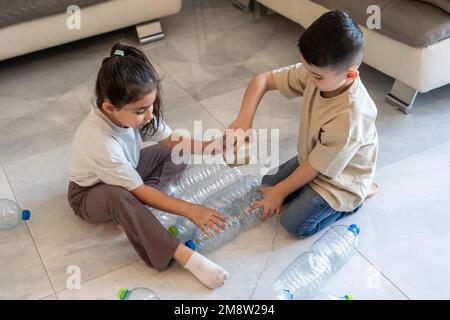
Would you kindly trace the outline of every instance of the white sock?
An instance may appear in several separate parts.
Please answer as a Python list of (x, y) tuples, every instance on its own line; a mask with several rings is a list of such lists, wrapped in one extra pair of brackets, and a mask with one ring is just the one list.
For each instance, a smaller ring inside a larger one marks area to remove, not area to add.
[(228, 274), (225, 269), (216, 264), (200, 254), (194, 251), (184, 267), (187, 269), (200, 280), (203, 284), (212, 289), (222, 286), (228, 277)]

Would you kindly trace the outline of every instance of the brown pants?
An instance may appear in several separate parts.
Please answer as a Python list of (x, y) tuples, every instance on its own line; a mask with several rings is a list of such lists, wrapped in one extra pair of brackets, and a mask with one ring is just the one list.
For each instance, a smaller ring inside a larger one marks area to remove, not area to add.
[[(180, 241), (166, 230), (148, 209), (129, 191), (121, 187), (101, 183), (88, 187), (82, 187), (71, 181), (68, 190), (68, 200), (75, 214), (86, 221), (98, 223), (112, 220), (122, 227), (134, 248), (147, 265), (161, 271), (167, 268)], [(145, 184), (153, 187), (166, 185), (174, 176), (185, 168), (185, 164), (175, 165), (171, 160), (170, 149), (158, 144), (141, 150), (139, 162), (136, 170), (142, 178)]]

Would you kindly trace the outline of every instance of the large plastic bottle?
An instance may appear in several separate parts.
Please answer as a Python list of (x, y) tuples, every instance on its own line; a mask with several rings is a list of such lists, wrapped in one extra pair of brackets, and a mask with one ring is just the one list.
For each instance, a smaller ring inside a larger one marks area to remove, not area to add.
[(277, 295), (278, 299), (286, 300), (291, 299), (305, 299), (313, 297), (324, 283), (330, 278), (332, 274), (341, 268), (356, 252), (358, 243), (358, 235), (360, 230), (357, 225), (353, 224), (349, 226), (338, 225), (331, 228), (325, 233), (312, 245), (310, 250), (297, 257), (278, 277), (275, 281), (273, 287)]
[(204, 203), (205, 206), (211, 208), (216, 209), (221, 207), (225, 207), (229, 205), (238, 199), (241, 198), (251, 191), (254, 191), (260, 184), (260, 180), (256, 177), (251, 175), (247, 175), (241, 177), (235, 182), (231, 184), (219, 191), (211, 195)]
[(179, 216), (174, 214), (172, 214), (159, 210), (152, 208), (150, 208), (155, 217), (159, 220), (162, 225), (167, 229), (171, 226), (175, 224)]
[(166, 191), (169, 195), (174, 196), (178, 196), (182, 194), (187, 190), (196, 185), (197, 185), (212, 175), (226, 167), (225, 164), (214, 164), (212, 165), (195, 165), (185, 170), (174, 178), (174, 180), (167, 186)]
[(25, 220), (29, 220), (30, 216), (30, 210), (21, 210), (17, 203), (11, 200), (7, 199), (0, 199), (0, 230), (6, 230), (11, 228), (17, 225), (20, 221)]
[(209, 252), (216, 249), (229, 242), (235, 239), (238, 235), (240, 231), (240, 223), (238, 217), (232, 217), (227, 220), (226, 228), (217, 233), (212, 230), (209, 231), (213, 234), (209, 237), (199, 229), (196, 233), (193, 240), (198, 251), (203, 252)]
[(209, 177), (197, 185), (190, 188), (180, 195), (180, 198), (190, 202), (200, 204), (204, 202), (207, 198), (211, 196), (215, 193), (236, 182), (243, 177), (243, 173), (238, 168), (234, 169), (225, 166), (224, 168), (219, 170)]
[(125, 288), (120, 289), (117, 295), (120, 300), (160, 300), (158, 296), (151, 290), (147, 288), (142, 287), (138, 287), (131, 290), (129, 290)]
[(238, 217), (244, 230), (247, 230), (254, 227), (260, 223), (260, 218), (263, 211), (263, 206), (250, 211), (250, 206), (263, 198), (263, 194), (255, 190), (251, 190), (240, 198), (241, 199), (236, 200), (235, 205), (241, 209)]
[(180, 240), (185, 241), (192, 239), (196, 231), (199, 230), (198, 226), (194, 224), (191, 220), (185, 217), (179, 216), (175, 223), (168, 228), (169, 232), (178, 237)]

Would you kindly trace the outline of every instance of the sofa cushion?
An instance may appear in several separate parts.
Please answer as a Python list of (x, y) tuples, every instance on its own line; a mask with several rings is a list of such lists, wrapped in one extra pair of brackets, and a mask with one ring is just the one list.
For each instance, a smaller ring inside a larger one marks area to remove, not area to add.
[(419, 1), (405, 0), (360, 0), (356, 1), (352, 0), (311, 0), (331, 10), (339, 9), (345, 11), (350, 15), (361, 25), (365, 25), (370, 13), (365, 12), (370, 5), (378, 5), (381, 10), (381, 29), (373, 29), (382, 34), (407, 44), (411, 46), (420, 48), (428, 46), (450, 37), (450, 15), (443, 10), (431, 4)]
[[(67, 8), (75, 2), (72, 0), (0, 0), (0, 27), (2, 27), (40, 17), (51, 14), (60, 13), (66, 13)], [(76, 3), (80, 7), (94, 3), (106, 1), (107, 0), (77, 0)]]

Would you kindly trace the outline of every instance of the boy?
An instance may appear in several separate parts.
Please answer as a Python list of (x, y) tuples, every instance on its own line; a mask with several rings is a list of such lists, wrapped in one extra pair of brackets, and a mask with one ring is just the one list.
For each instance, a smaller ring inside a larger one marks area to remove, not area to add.
[(278, 89), (287, 99), (303, 95), (303, 107), (301, 112), (297, 150), (298, 155), (280, 166), (276, 174), (264, 176), (260, 190), (264, 195), (263, 199), (255, 203), (251, 209), (263, 206), (262, 220), (277, 214), (281, 214), (280, 221), (283, 227), (291, 234), (299, 238), (308, 237), (336, 221), (359, 210), (365, 198), (377, 193), (377, 185), (373, 183), (378, 149), (378, 139), (375, 124), (377, 108), (359, 78), (358, 68), (362, 62), (364, 47), (363, 34), (358, 26), (349, 15), (341, 11), (332, 11), (324, 14), (303, 33), (298, 43), (300, 54), (300, 63), (261, 74), (253, 78), (245, 93), (239, 114), (229, 129), (251, 129), (255, 112), (259, 103), (266, 91)]

